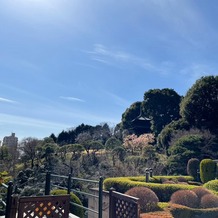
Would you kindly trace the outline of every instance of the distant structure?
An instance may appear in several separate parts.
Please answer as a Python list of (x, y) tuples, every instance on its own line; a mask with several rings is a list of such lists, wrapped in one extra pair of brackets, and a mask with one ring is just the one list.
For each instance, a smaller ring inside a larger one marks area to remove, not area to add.
[(3, 138), (3, 142), (2, 145), (7, 146), (9, 148), (17, 148), (18, 142), (18, 137), (15, 136), (15, 133), (12, 133), (11, 136), (6, 136)]
[(136, 135), (140, 135), (146, 133), (150, 133), (151, 131), (151, 119), (148, 118), (142, 115), (142, 113), (140, 113), (140, 115), (136, 117), (136, 118), (131, 121), (131, 126), (132, 126), (131, 128), (134, 132)]

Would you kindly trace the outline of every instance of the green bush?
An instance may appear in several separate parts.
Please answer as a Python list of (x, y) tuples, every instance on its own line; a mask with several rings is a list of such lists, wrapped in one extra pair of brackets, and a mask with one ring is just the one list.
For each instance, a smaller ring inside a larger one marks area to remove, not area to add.
[(199, 200), (205, 195), (207, 194), (211, 194), (211, 192), (207, 189), (203, 187), (198, 187), (191, 190), (198, 196)]
[[(75, 215), (81, 218), (85, 217), (84, 216), (84, 212), (82, 208), (75, 206), (71, 204), (70, 205), (70, 212)], [(70, 194), (70, 198), (72, 202), (78, 204), (82, 206), (82, 204), (80, 200), (75, 194), (71, 193)], [(68, 193), (66, 192), (68, 191), (59, 189), (55, 189), (50, 192), (53, 195), (64, 195)]]
[(203, 159), (200, 163), (200, 177), (202, 182), (205, 183), (211, 180), (214, 180), (216, 176), (217, 165), (216, 164), (213, 160), (209, 159)]
[(190, 158), (187, 164), (187, 174), (191, 176), (196, 180), (194, 181), (198, 181), (199, 177), (198, 179), (198, 175), (197, 171), (199, 170), (200, 163), (199, 159), (195, 158), (191, 158), (191, 160)]
[(190, 190), (196, 187), (196, 186), (191, 185), (177, 184), (164, 184), (150, 183), (135, 181), (132, 180), (133, 177), (118, 177), (114, 178), (108, 178), (104, 180), (104, 187), (107, 191), (108, 190), (112, 187), (117, 191), (123, 193), (124, 193), (131, 188), (136, 187), (145, 187), (149, 188), (154, 191), (157, 196), (161, 202), (168, 202), (170, 199), (171, 195), (175, 192), (179, 190)]
[(157, 208), (157, 204), (159, 201), (158, 197), (156, 195), (151, 189), (144, 187), (134, 187), (127, 191), (125, 194), (135, 197), (139, 198), (139, 203), (141, 212), (148, 212), (153, 211)]
[(218, 180), (212, 180), (208, 182), (203, 185), (203, 187), (207, 188), (208, 189), (213, 191), (218, 192)]
[(204, 209), (202, 209), (192, 208), (180, 205), (175, 204), (171, 204), (170, 207), (170, 211), (174, 218), (197, 218), (195, 217), (204, 218), (214, 218), (218, 217), (218, 208)]
[(170, 202), (175, 204), (179, 204), (185, 206), (187, 206), (193, 208), (197, 208), (199, 205), (199, 199), (197, 195), (193, 191), (189, 190), (180, 190), (178, 191), (177, 191), (172, 194)]
[(200, 204), (201, 208), (217, 208), (218, 206), (218, 196), (217, 196), (213, 194), (208, 194), (204, 195), (201, 199), (201, 200)]
[[(183, 182), (193, 181), (195, 179), (191, 176), (153, 176), (149, 178), (149, 182), (154, 183), (162, 183), (164, 181), (169, 181), (167, 180), (174, 181), (175, 183), (180, 182), (182, 181)], [(125, 177), (128, 178), (132, 181), (145, 182), (145, 176), (138, 176), (134, 177)]]

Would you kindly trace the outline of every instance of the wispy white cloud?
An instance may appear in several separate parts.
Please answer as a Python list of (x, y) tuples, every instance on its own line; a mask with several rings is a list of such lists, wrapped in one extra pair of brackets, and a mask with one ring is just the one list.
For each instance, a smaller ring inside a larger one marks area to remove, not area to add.
[(9, 99), (0, 97), (0, 102), (10, 103), (14, 103), (12, 104), (17, 103), (16, 101)]
[(85, 100), (79, 98), (66, 96), (60, 96), (61, 99), (72, 101), (83, 102), (85, 102)]
[(92, 60), (103, 63), (104, 64), (111, 65), (115, 65), (119, 67), (123, 64), (125, 66), (130, 65), (134, 65), (149, 71), (162, 72), (162, 68), (147, 58), (137, 56), (133, 54), (119, 50), (114, 49), (110, 49), (107, 47), (101, 44), (94, 44), (93, 50), (86, 53), (90, 54)]

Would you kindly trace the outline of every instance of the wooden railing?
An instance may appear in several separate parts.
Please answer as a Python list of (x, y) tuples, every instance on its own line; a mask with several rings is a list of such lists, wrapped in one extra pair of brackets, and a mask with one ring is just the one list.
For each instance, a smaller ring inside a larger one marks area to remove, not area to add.
[(130, 196), (114, 191), (113, 187), (112, 189), (111, 187), (109, 194), (109, 218), (119, 218), (123, 217), (128, 218), (139, 218), (140, 216), (140, 210), (138, 202), (139, 199), (134, 197)]

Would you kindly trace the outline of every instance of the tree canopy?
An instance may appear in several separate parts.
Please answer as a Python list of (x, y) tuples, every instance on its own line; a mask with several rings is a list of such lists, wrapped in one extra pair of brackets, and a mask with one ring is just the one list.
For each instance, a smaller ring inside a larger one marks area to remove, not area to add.
[(168, 124), (172, 121), (174, 120), (178, 120), (180, 118), (179, 111), (179, 105), (181, 100), (181, 96), (176, 92), (172, 89), (164, 88), (166, 89), (151, 89), (148, 91), (144, 93), (144, 100), (142, 103), (143, 113), (151, 119), (152, 124), (151, 128), (153, 132), (156, 136), (160, 133), (164, 126)]
[(198, 128), (203, 129), (201, 128), (208, 129), (213, 132), (217, 132), (218, 130), (218, 94), (218, 76), (206, 76), (196, 81), (196, 82), (188, 91), (181, 103), (180, 112), (182, 117), (186, 120), (192, 125)]

